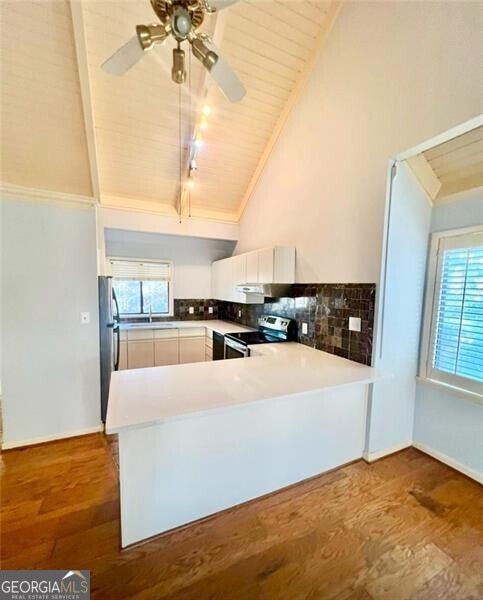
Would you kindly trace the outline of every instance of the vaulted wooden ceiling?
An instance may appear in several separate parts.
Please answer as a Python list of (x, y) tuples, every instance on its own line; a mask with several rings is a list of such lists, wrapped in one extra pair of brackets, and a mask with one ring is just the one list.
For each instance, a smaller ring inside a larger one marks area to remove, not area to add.
[[(107, 75), (100, 64), (133, 35), (135, 25), (157, 21), (148, 0), (85, 0), (70, 3), (66, 0), (16, 1), (2, 1), (2, 26), (3, 80), (2, 119), (3, 181), (20, 185), (93, 196), (103, 205), (175, 214), (181, 201), (184, 214), (237, 221), (290, 110), (337, 15), (339, 1), (299, 0), (244, 0), (206, 19), (201, 29), (211, 35), (248, 90), (246, 97), (235, 105), (227, 101), (195, 58), (191, 59), (191, 84), (179, 87), (170, 80), (172, 42), (149, 52), (140, 63), (121, 78)], [(198, 159), (198, 168), (192, 189), (179, 194), (180, 138), (182, 175), (186, 173), (188, 148), (204, 104), (211, 110)]]

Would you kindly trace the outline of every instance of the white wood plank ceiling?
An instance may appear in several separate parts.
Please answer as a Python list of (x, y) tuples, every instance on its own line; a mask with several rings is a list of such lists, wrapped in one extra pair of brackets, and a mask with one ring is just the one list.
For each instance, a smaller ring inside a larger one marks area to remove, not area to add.
[(38, 1), (13, 1), (1, 1), (1, 113), (2, 183), (66, 193), (91, 196), (92, 191), (84, 123), (71, 19), (70, 5), (67, 0), (59, 0), (54, 2)]
[[(158, 21), (148, 0), (82, 0), (80, 13), (73, 5), (75, 41), (68, 1), (44, 0), (37, 2), (2, 2), (5, 14), (2, 39), (5, 99), (2, 103), (3, 136), (4, 178), (19, 185), (85, 194), (97, 194), (102, 204), (174, 214), (179, 201), (179, 87), (170, 80), (172, 41), (148, 53), (139, 64), (121, 78), (104, 74), (100, 64), (134, 34), (134, 26)], [(247, 89), (247, 96), (237, 105), (226, 100), (194, 57), (191, 61), (191, 96), (187, 84), (181, 86), (181, 127), (183, 176), (187, 165), (186, 154), (203, 105), (211, 107), (208, 130), (204, 131), (193, 188), (182, 196), (184, 214), (237, 221), (298, 92), (336, 16), (339, 3), (335, 1), (303, 0), (243, 0), (214, 16), (207, 17), (200, 30), (212, 35)], [(90, 151), (92, 187), (89, 177), (89, 163), (85, 131)], [(77, 41), (78, 61), (74, 54)], [(85, 102), (83, 112), (80, 91)]]
[(441, 185), (437, 198), (442, 198), (451, 194), (471, 189), (476, 187), (483, 186), (483, 127), (479, 127), (462, 135), (424, 152), (424, 156)]

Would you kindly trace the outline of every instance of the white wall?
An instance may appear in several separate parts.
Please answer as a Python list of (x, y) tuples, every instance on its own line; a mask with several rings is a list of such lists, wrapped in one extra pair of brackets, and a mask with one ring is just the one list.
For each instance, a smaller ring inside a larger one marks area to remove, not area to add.
[(483, 27), (483, 4), (475, 2), (347, 2), (344, 6), (303, 94), (294, 109), (243, 216), (237, 252), (279, 243), (297, 247), (297, 282), (378, 282), (382, 236), (387, 162), (389, 158), (480, 113), (483, 106), (481, 35)]
[[(483, 405), (475, 403), (446, 391), (419, 382), (416, 391), (416, 398), (414, 424), (414, 443), (420, 447), (458, 468), (483, 481)], [(475, 225), (483, 225), (483, 187), (453, 196), (434, 206), (432, 213), (431, 231), (442, 231)]]
[(184, 236), (164, 235), (160, 234), (106, 229), (105, 234), (107, 256), (153, 259), (168, 259), (174, 261), (174, 297), (180, 299), (211, 298), (211, 266), (212, 262), (231, 255), (236, 242), (213, 239), (206, 239)]
[[(5, 447), (52, 437), (64, 437), (100, 426), (98, 300), (97, 293), (95, 216), (93, 207), (2, 200), (2, 381), (3, 435)], [(80, 325), (80, 311), (90, 311), (90, 325)]]
[(378, 319), (373, 354), (373, 364), (384, 373), (383, 379), (373, 385), (369, 403), (368, 423), (365, 456), (369, 459), (411, 445), (413, 434), (414, 406), (419, 353), (418, 354), (424, 291), (428, 240), (431, 217), (431, 202), (408, 167), (403, 163), (397, 165), (388, 211), (387, 249), (379, 293)]

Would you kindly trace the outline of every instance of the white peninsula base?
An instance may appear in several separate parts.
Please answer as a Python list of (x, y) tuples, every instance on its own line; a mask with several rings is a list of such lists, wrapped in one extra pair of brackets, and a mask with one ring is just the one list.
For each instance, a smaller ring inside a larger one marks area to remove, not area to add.
[(162, 423), (119, 431), (122, 547), (126, 546), (301, 481), (362, 457), (365, 435), (367, 382), (275, 398), (167, 421)]

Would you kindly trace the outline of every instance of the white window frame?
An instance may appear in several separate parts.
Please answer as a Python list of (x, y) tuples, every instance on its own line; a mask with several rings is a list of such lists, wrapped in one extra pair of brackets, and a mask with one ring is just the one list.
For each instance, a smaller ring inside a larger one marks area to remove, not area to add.
[[(110, 261), (113, 260), (152, 263), (158, 263), (169, 264), (170, 268), (170, 276), (168, 290), (169, 288), (169, 297), (168, 299), (169, 313), (151, 313), (152, 317), (174, 317), (174, 261), (167, 259), (149, 259), (132, 257), (118, 256), (106, 256), (106, 273), (108, 276), (112, 276), (111, 266)], [(126, 319), (133, 318), (149, 318), (149, 314), (145, 313), (122, 313), (120, 317)]]
[(483, 384), (471, 379), (448, 373), (433, 373), (432, 366), (437, 307), (439, 300), (440, 266), (439, 262), (441, 241), (448, 238), (483, 232), (483, 226), (477, 226), (432, 233), (427, 273), (422, 332), (419, 375), (418, 379), (423, 382), (439, 385), (459, 393), (459, 395), (483, 402)]

